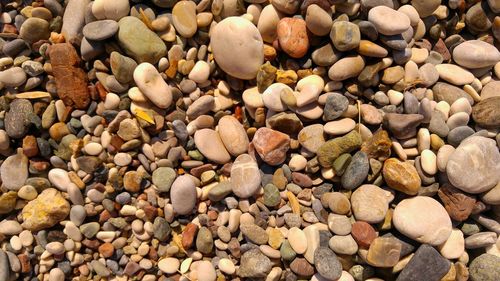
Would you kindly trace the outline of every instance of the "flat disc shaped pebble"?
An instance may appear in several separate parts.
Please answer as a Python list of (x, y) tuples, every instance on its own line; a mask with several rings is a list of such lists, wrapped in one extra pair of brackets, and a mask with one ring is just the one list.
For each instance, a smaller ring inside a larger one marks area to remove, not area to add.
[(209, 160), (218, 164), (224, 164), (230, 161), (231, 157), (224, 145), (219, 135), (215, 130), (209, 129), (202, 129), (195, 132), (194, 139), (195, 144), (199, 151)]
[(177, 178), (173, 183), (170, 192), (170, 196), (173, 208), (175, 213), (181, 215), (186, 215), (191, 213), (196, 204), (197, 194), (195, 184), (189, 175), (184, 175)]
[(133, 75), (135, 83), (137, 84), (137, 86), (146, 97), (155, 105), (161, 108), (167, 108), (171, 105), (172, 101), (172, 95), (170, 87), (163, 79), (157, 70), (152, 64), (148, 63), (141, 63), (134, 71)]
[(282, 102), (281, 97), (281, 92), (284, 91), (293, 91), (290, 87), (285, 84), (281, 83), (274, 83), (267, 88), (262, 95), (262, 99), (264, 104), (267, 108), (272, 110), (276, 112), (281, 112), (286, 110), (287, 108), (286, 104)]
[(211, 47), (216, 62), (226, 73), (237, 78), (247, 80), (255, 78), (259, 68), (262, 64), (264, 60), (263, 45), (263, 41), (258, 29), (249, 21), (240, 17), (228, 17), (218, 23), (213, 29), (211, 35)]
[(237, 157), (232, 166), (230, 174), (231, 178), (230, 180), (232, 188), (234, 194), (241, 198), (248, 198), (254, 195), (259, 189), (261, 185), (261, 177), (260, 172), (258, 166), (256, 162), (250, 155), (246, 154), (242, 154)]
[(95, 21), (85, 25), (82, 31), (84, 36), (89, 40), (101, 41), (109, 38), (116, 34), (118, 30), (119, 26), (117, 22), (113, 20), (103, 20), (99, 21)]
[(248, 148), (249, 141), (248, 136), (243, 126), (235, 117), (231, 116), (224, 116), (219, 120), (218, 127), (218, 132), (223, 143), (226, 148), (231, 155), (237, 156), (246, 152)]

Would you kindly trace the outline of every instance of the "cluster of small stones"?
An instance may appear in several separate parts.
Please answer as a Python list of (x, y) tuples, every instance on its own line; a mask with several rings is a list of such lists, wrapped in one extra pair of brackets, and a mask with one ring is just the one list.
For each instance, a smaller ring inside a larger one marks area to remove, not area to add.
[(224, 280), (459, 281), (500, 281), (500, 51), (500, 1), (496, 0), (243, 0), (133, 0), (20, 0), (0, 2), (0, 281), (26, 280), (61, 281), (67, 280), (220, 281)]

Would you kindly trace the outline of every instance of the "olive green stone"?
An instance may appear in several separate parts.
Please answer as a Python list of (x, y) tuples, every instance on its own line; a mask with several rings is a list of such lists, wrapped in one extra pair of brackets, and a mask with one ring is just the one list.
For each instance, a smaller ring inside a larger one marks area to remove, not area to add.
[(347, 153), (340, 155), (333, 163), (333, 168), (337, 175), (341, 176), (342, 175), (349, 164), (351, 160), (352, 156), (348, 153)]
[(286, 261), (291, 261), (295, 259), (296, 255), (296, 254), (292, 248), (288, 240), (286, 240), (281, 244), (280, 251), (281, 257)]
[(0, 214), (6, 214), (14, 210), (16, 203), (17, 196), (17, 192), (12, 191), (8, 191), (10, 192), (5, 193), (0, 196)]
[(280, 201), (281, 201), (279, 189), (274, 185), (272, 184), (268, 184), (264, 186), (264, 194), (263, 198), (264, 200), (264, 204), (269, 207), (274, 207), (278, 205), (279, 205)]
[(317, 151), (318, 160), (321, 166), (326, 168), (331, 167), (333, 163), (341, 154), (345, 153), (349, 153), (357, 149), (361, 146), (362, 142), (361, 135), (356, 131), (352, 131), (344, 136), (333, 139), (326, 142), (320, 147)]
[(266, 62), (265, 64), (261, 65), (257, 74), (256, 81), (257, 79), (257, 86), (260, 93), (264, 92), (274, 81), (276, 77), (277, 68), (270, 64), (270, 62)]
[(225, 182), (221, 182), (215, 186), (211, 189), (210, 190), (208, 194), (208, 198), (213, 202), (221, 201), (222, 200), (228, 195), (232, 192), (232, 190), (231, 185), (229, 181), (223, 181)]

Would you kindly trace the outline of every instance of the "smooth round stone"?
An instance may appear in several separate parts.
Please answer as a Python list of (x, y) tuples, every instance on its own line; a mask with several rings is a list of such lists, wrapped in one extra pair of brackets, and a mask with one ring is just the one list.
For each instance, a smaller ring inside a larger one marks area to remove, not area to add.
[(281, 100), (281, 92), (284, 91), (293, 91), (290, 87), (285, 84), (281, 83), (273, 83), (266, 89), (262, 95), (262, 99), (264, 104), (267, 108), (272, 110), (276, 112), (282, 112), (286, 110), (287, 108), (286, 104)]
[(116, 154), (113, 159), (115, 164), (119, 166), (128, 166), (132, 161), (132, 157), (130, 154), (121, 152)]
[(152, 64), (144, 62), (146, 63), (142, 63), (135, 69), (133, 74), (134, 80), (140, 90), (153, 104), (161, 108), (167, 108), (171, 105), (172, 101), (172, 95), (170, 87), (163, 79), (155, 67)]
[(8, 69), (3, 71), (0, 71), (0, 83), (4, 84), (5, 86), (12, 87), (16, 87), (20, 86), (25, 83), (27, 79), (27, 75), (21, 67), (12, 67)]
[(4, 220), (0, 221), (0, 233), (6, 235), (13, 236), (11, 235), (16, 235), (20, 234), (23, 230), (23, 227), (17, 221), (13, 220)]
[(308, 30), (312, 33), (316, 35), (321, 36), (327, 35), (330, 31), (332, 26), (332, 18), (330, 14), (319, 6), (315, 4), (312, 4), (307, 7), (306, 15), (305, 19)]
[(337, 121), (331, 121), (325, 124), (324, 126), (324, 130), (327, 134), (334, 135), (342, 135), (347, 133), (351, 131), (355, 128), (356, 124), (357, 123), (353, 120), (349, 118), (344, 118)]
[(469, 114), (464, 112), (459, 112), (449, 117), (449, 118), (446, 123), (450, 130), (454, 130), (453, 129), (458, 127), (467, 126), (468, 123), (470, 119)]
[(173, 183), (170, 190), (170, 196), (172, 204), (173, 209), (176, 214), (182, 215), (186, 215), (191, 213), (196, 204), (197, 194), (195, 184), (191, 177), (187, 175), (182, 175), (177, 178)]
[(461, 257), (464, 252), (465, 248), (464, 234), (458, 229), (453, 229), (450, 236), (449, 237), (444, 243), (438, 246), (439, 251), (443, 257), (447, 258), (448, 259), (457, 259)]
[[(393, 214), (393, 224), (397, 230), (406, 236), (421, 243), (425, 243), (435, 246), (444, 243), (449, 237), (452, 231), (451, 220), (445, 209), (439, 202), (432, 198), (424, 196), (417, 196), (412, 198), (402, 200), (396, 207)], [(428, 215), (432, 213), (432, 217)]]
[(350, 233), (352, 228), (350, 219), (347, 216), (330, 213), (328, 217), (328, 226), (331, 232), (332, 231), (334, 234), (339, 235), (346, 235)]
[[(228, 74), (237, 78), (247, 80), (255, 78), (260, 67), (264, 61), (263, 44), (262, 38), (257, 28), (248, 20), (238, 17), (228, 17), (218, 23), (211, 31), (211, 46), (215, 60), (220, 67)], [(238, 56), (234, 55), (234, 50), (238, 50)]]
[(335, 253), (340, 254), (347, 255), (351, 255), (355, 254), (358, 250), (358, 246), (356, 242), (351, 235), (339, 236), (341, 235), (334, 235), (329, 241), (329, 246)]
[(473, 74), (465, 69), (459, 66), (452, 64), (440, 64), (435, 66), (436, 70), (438, 71), (440, 78), (457, 86), (469, 84), (473, 82), (475, 78)]
[(254, 159), (250, 155), (246, 154), (240, 154), (236, 159), (232, 165), (231, 170), (231, 176), (230, 180), (232, 189), (234, 194), (239, 197), (244, 199), (252, 196), (260, 189), (261, 181), (261, 177), (258, 166)]
[(421, 156), (421, 162), (422, 168), (427, 174), (431, 175), (435, 175), (437, 172), (437, 162), (436, 155), (431, 150), (427, 149), (426, 149), (422, 151)]
[(385, 35), (395, 35), (400, 34), (406, 31), (410, 26), (410, 20), (406, 14), (385, 6), (377, 6), (368, 11), (368, 20), (376, 27), (378, 32)]
[(53, 185), (62, 191), (66, 191), (68, 185), (72, 184), (72, 183), (68, 175), (68, 172), (62, 169), (58, 168), (55, 168), (50, 170), (48, 174), (48, 178), (52, 185)]
[(19, 190), (17, 195), (18, 197), (29, 201), (34, 199), (36, 198), (38, 194), (36, 189), (33, 186), (29, 185), (23, 185)]
[(496, 185), (500, 179), (500, 155), (496, 142), (494, 140), (479, 136), (473, 136), (464, 140), (449, 157), (446, 166), (446, 172), (449, 180), (452, 185), (466, 192), (475, 194), (488, 191)]
[(7, 157), (0, 167), (0, 179), (1, 177), (3, 187), (9, 190), (18, 191), (25, 183), (29, 176), (28, 169), (28, 158), (23, 154), (22, 149), (18, 148), (17, 153)]
[(370, 41), (366, 40), (360, 40), (359, 43), (358, 50), (357, 48), (358, 52), (359, 53), (365, 56), (383, 58), (387, 56), (388, 52), (385, 48)]
[(334, 120), (338, 118), (348, 110), (349, 102), (349, 101), (344, 95), (337, 93), (331, 93), (327, 95), (324, 111), (324, 115), (323, 119), (326, 121), (330, 121)]
[(281, 49), (290, 56), (294, 58), (300, 58), (304, 56), (307, 52), (309, 48), (309, 39), (308, 39), (306, 23), (303, 19), (299, 18), (290, 18), (286, 17), (279, 20), (277, 27), (277, 35)]
[(176, 174), (175, 170), (169, 167), (160, 167), (154, 171), (152, 175), (152, 180), (153, 184), (157, 187), (160, 192), (168, 192), (170, 189), (175, 179), (177, 174)]
[[(493, 97), (499, 97), (500, 95), (500, 81), (492, 81), (484, 85), (484, 86), (481, 91), (481, 99), (487, 99)], [(500, 66), (499, 64), (496, 65), (498, 65)]]
[(342, 265), (337, 257), (333, 251), (327, 247), (319, 247), (314, 253), (314, 261), (315, 267), (318, 272), (322, 277), (327, 278), (327, 280), (340, 280), (342, 273)]
[(359, 151), (355, 153), (350, 162), (345, 169), (342, 175), (341, 181), (342, 185), (345, 189), (352, 190), (356, 188), (362, 184), (365, 180), (368, 175), (369, 171), (369, 161), (368, 156), (364, 151)]
[(230, 161), (231, 157), (224, 145), (219, 135), (215, 130), (209, 129), (202, 129), (195, 132), (194, 139), (195, 144), (199, 151), (209, 160), (218, 164), (224, 164)]
[(187, 38), (191, 38), (195, 34), (197, 30), (196, 7), (196, 3), (189, 1), (180, 1), (175, 4), (172, 10), (172, 22), (176, 30), (182, 37)]
[(49, 271), (49, 276), (48, 280), (51, 281), (64, 281), (65, 279), (65, 275), (63, 271), (59, 268), (54, 268)]
[(495, 65), (500, 59), (500, 51), (494, 46), (490, 44), (483, 41), (477, 40), (470, 40), (462, 43), (457, 46), (453, 49), (453, 60), (458, 64), (464, 67), (473, 69), (480, 68), (491, 67)]
[(231, 155), (236, 156), (247, 152), (249, 141), (248, 136), (242, 124), (233, 116), (228, 115), (223, 117), (219, 120), (218, 127), (218, 131), (219, 135), (227, 150)]
[(97, 21), (89, 23), (83, 28), (83, 35), (89, 40), (101, 41), (112, 37), (117, 33), (119, 26), (117, 22), (113, 20), (100, 20), (102, 21)]
[[(210, 66), (207, 62), (199, 60), (195, 65), (189, 74), (189, 79), (199, 84), (208, 81), (208, 80), (210, 73)], [(185, 2), (187, 1), (182, 1)]]
[(246, 107), (255, 108), (264, 107), (264, 103), (263, 101), (262, 94), (260, 94), (257, 87), (253, 87), (248, 89), (243, 92), (242, 97)]
[(473, 107), (472, 113), (472, 117), (476, 123), (478, 125), (484, 128), (496, 129), (500, 128), (500, 97), (492, 97), (487, 99), (482, 100)]
[(85, 152), (89, 155), (93, 155), (94, 156), (99, 155), (103, 150), (103, 148), (101, 144), (92, 142), (87, 144), (84, 147)]
[(299, 142), (304, 148), (313, 153), (315, 153), (325, 142), (323, 126), (322, 124), (313, 124), (305, 127), (299, 132), (298, 139)]
[(19, 31), (19, 34), (21, 38), (30, 43), (36, 42), (40, 40), (47, 40), (50, 36), (49, 24), (46, 20), (38, 18), (32, 17), (26, 20), (22, 25)]
[(394, 197), (390, 192), (380, 188), (377, 186), (369, 184), (366, 184), (361, 186), (353, 192), (351, 198), (352, 210), (357, 220), (364, 221), (370, 223), (377, 223), (383, 221), (387, 212), (389, 207), (388, 204), (392, 201)]
[(234, 263), (229, 259), (225, 258), (223, 258), (219, 260), (218, 264), (218, 268), (224, 273), (230, 275), (234, 274), (236, 270)]
[[(449, 115), (450, 114), (452, 116), (457, 113), (464, 112), (462, 113), (467, 113), (469, 116), (472, 112), (472, 108), (470, 104), (467, 99), (463, 98), (458, 98), (450, 107)], [(483, 90), (484, 92), (484, 87)]]
[(45, 248), (49, 253), (56, 255), (60, 255), (64, 253), (65, 249), (63, 244), (59, 242), (51, 242), (47, 244)]
[(288, 234), (288, 241), (293, 250), (298, 254), (303, 254), (306, 252), (307, 248), (307, 241), (305, 233), (300, 229), (296, 227), (293, 227), (289, 229)]
[(163, 273), (168, 274), (172, 274), (176, 273), (179, 268), (180, 264), (180, 262), (179, 260), (175, 258), (168, 257), (163, 259), (158, 262), (158, 267)]
[(124, 17), (128, 15), (130, 11), (129, 0), (117, 0), (113, 1), (101, 0), (95, 0), (92, 6), (92, 12), (94, 16), (98, 19), (109, 19), (117, 21)]
[(258, 30), (262, 37), (264, 42), (271, 43), (277, 38), (277, 25), (283, 15), (280, 11), (279, 11), (272, 5), (266, 5), (262, 10), (259, 17), (257, 25)]
[(352, 56), (343, 58), (334, 63), (331, 67), (328, 72), (328, 76), (331, 80), (336, 81), (341, 81), (345, 80), (349, 78), (356, 77), (362, 71), (365, 66), (364, 59), (360, 55), (356, 56)]
[(307, 164), (307, 160), (304, 156), (300, 155), (294, 155), (290, 160), (288, 165), (292, 171), (300, 171), (306, 168)]

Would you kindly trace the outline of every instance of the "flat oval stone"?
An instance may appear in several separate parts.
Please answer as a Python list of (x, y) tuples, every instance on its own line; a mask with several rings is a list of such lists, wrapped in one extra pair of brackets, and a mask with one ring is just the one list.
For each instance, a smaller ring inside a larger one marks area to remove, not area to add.
[(115, 35), (118, 31), (119, 26), (117, 22), (113, 20), (100, 20), (102, 21), (97, 21), (89, 23), (83, 27), (83, 34), (88, 40), (92, 40), (99, 41), (104, 40), (110, 38)]
[(400, 34), (406, 31), (410, 26), (410, 21), (407, 15), (401, 12), (395, 10), (391, 8), (384, 6), (376, 6), (368, 11), (368, 20), (376, 27), (378, 32), (385, 35), (395, 35)]
[(298, 140), (301, 145), (310, 152), (315, 153), (325, 142), (323, 126), (322, 124), (315, 124), (304, 127), (299, 133), (298, 136)]
[(492, 128), (490, 129), (500, 128), (500, 96), (496, 96), (494, 97), (488, 98), (481, 101), (473, 107), (472, 112), (472, 117), (476, 123), (480, 126), (484, 128)]
[(429, 244), (434, 246), (439, 245), (445, 242), (451, 234), (452, 229), (450, 217), (442, 205), (433, 198), (425, 196), (418, 196), (401, 201), (396, 207), (393, 214), (393, 222), (396, 229), (406, 236), (421, 243)]
[(218, 133), (211, 129), (202, 129), (195, 132), (194, 141), (196, 146), (201, 153), (210, 160), (218, 164), (224, 164), (230, 161), (231, 157), (225, 147)]
[(288, 233), (288, 237), (287, 237), (291, 247), (298, 254), (303, 254), (306, 252), (307, 248), (307, 239), (305, 233), (300, 229), (296, 227), (293, 227), (289, 229)]
[(496, 64), (500, 59), (500, 51), (494, 46), (490, 44), (480, 40), (470, 40), (462, 43), (457, 46), (453, 49), (453, 60), (458, 64), (464, 67), (473, 69), (480, 68), (490, 67)]
[(449, 180), (452, 185), (466, 192), (475, 194), (488, 191), (496, 185), (500, 179), (500, 155), (496, 142), (494, 140), (479, 136), (473, 136), (464, 140), (449, 157), (446, 167), (446, 172)]
[(246, 154), (240, 154), (236, 159), (232, 165), (231, 170), (231, 176), (230, 180), (232, 189), (234, 194), (241, 198), (248, 198), (252, 196), (259, 190), (261, 183), (261, 177), (258, 166), (254, 159), (250, 155)]
[(366, 184), (361, 186), (353, 192), (351, 198), (352, 210), (357, 221), (365, 221), (369, 223), (377, 223), (383, 221), (387, 212), (389, 207), (388, 204), (393, 200), (393, 195), (388, 191), (382, 189), (377, 186), (369, 184)]
[[(263, 41), (258, 29), (248, 20), (238, 17), (228, 17), (217, 24), (213, 29), (211, 33), (211, 46), (215, 60), (220, 67), (231, 76), (241, 79), (249, 80), (255, 78), (260, 67), (264, 60), (263, 45)], [(234, 55), (234, 50), (238, 50), (238, 56)]]
[(328, 76), (331, 80), (336, 81), (341, 81), (345, 80), (349, 78), (356, 77), (362, 71), (365, 66), (364, 59), (360, 55), (356, 56), (351, 56), (343, 58), (334, 63), (330, 68), (328, 72)]
[(223, 117), (219, 120), (218, 127), (218, 132), (223, 143), (228, 151), (231, 155), (236, 156), (247, 152), (249, 141), (248, 136), (242, 124), (234, 117), (229, 115)]
[(138, 87), (141, 91), (152, 103), (161, 108), (166, 108), (170, 106), (172, 102), (172, 95), (170, 87), (163, 79), (155, 67), (151, 64), (145, 62), (136, 67), (133, 74), (134, 80)]
[(342, 275), (342, 265), (337, 257), (333, 251), (327, 247), (318, 247), (314, 253), (314, 264), (316, 269), (321, 276), (330, 280), (341, 280), (339, 279)]
[(175, 4), (172, 10), (172, 22), (176, 30), (182, 37), (187, 38), (191, 38), (195, 34), (197, 30), (196, 7), (196, 3), (191, 1), (180, 1)]
[(196, 204), (197, 194), (195, 184), (191, 177), (187, 175), (182, 175), (177, 178), (173, 183), (170, 190), (170, 196), (172, 204), (173, 209), (176, 214), (182, 215), (186, 215), (191, 213)]
[(352, 158), (349, 164), (342, 175), (341, 180), (342, 185), (344, 189), (352, 190), (356, 188), (362, 184), (365, 180), (368, 175), (370, 166), (369, 165), (368, 155), (362, 151), (357, 151)]
[(20, 67), (12, 67), (8, 69), (3, 71), (0, 71), (0, 82), (7, 86), (12, 87), (16, 87), (20, 86), (26, 82), (27, 78), (26, 72)]
[(0, 174), (3, 186), (9, 190), (18, 191), (25, 183), (28, 177), (28, 158), (22, 153), (22, 149), (19, 149), (17, 153), (6, 158), (2, 164), (0, 168)]
[(452, 64), (440, 64), (435, 66), (435, 67), (439, 74), (440, 78), (455, 85), (464, 85), (469, 84), (473, 82), (475, 78), (473, 74), (465, 69), (459, 66)]

